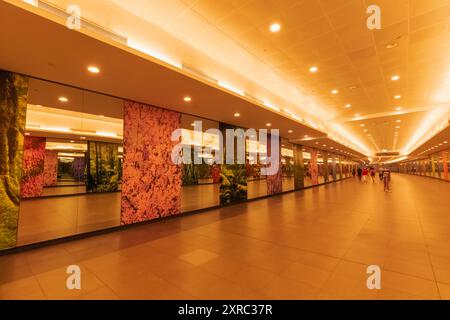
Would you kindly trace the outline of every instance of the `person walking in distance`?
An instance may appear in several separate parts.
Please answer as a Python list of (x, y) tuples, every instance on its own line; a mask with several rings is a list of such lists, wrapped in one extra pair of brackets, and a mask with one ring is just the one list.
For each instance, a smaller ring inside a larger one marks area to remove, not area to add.
[(379, 173), (379, 178), (382, 183), (383, 181), (383, 175), (384, 169), (382, 168), (380, 168), (378, 169)]
[(362, 175), (362, 171), (364, 171), (360, 168), (362, 167), (358, 167), (357, 172), (359, 181), (360, 180), (361, 182)]
[(391, 180), (391, 174), (389, 170), (387, 169), (386, 168), (383, 172), (384, 192), (391, 192), (390, 184)]
[(370, 169), (370, 175), (373, 183), (375, 183), (375, 170), (372, 166)]
[(367, 168), (365, 167), (362, 171), (363, 182), (365, 183), (367, 180), (368, 173), (369, 173)]

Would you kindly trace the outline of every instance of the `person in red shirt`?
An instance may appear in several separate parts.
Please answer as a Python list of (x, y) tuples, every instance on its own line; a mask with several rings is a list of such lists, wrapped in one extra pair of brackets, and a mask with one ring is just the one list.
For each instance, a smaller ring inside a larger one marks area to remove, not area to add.
[(369, 173), (369, 172), (367, 168), (364, 168), (362, 173), (363, 179), (364, 183), (365, 182), (367, 181), (367, 177)]

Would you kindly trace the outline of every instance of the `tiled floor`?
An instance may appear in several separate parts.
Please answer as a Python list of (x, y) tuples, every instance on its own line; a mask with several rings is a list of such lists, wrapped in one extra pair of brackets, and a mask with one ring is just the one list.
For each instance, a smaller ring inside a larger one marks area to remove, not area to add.
[[(22, 253), (0, 257), (0, 299), (200, 299), (450, 299), (450, 233), (449, 198), (450, 184), (429, 178), (394, 174), (392, 193), (384, 193), (380, 182), (365, 184), (356, 180), (349, 180), (294, 193), (134, 228), (119, 232)], [(66, 267), (72, 264), (80, 265), (82, 290), (66, 290)], [(368, 290), (366, 285), (367, 277), (366, 266), (374, 264), (381, 266), (381, 290)]]

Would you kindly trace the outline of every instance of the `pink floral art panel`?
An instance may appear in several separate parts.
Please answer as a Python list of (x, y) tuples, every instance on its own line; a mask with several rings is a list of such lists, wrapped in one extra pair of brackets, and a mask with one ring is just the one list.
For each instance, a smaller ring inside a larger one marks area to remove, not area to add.
[[(268, 195), (272, 195), (282, 193), (282, 181), (281, 158), (281, 142), (280, 137), (276, 136), (272, 136), (276, 139), (278, 139), (278, 148), (279, 146), (278, 155), (278, 160), (276, 159), (272, 159), (272, 161), (278, 161), (278, 170), (275, 174), (266, 176), (267, 188), (267, 193)], [(268, 156), (272, 158), (272, 142), (271, 144), (272, 135), (269, 134), (267, 140), (267, 148)], [(277, 164), (271, 164), (273, 166)]]
[(44, 172), (45, 154), (46, 138), (26, 136), (24, 142), (23, 167), (23, 172), (21, 186), (21, 198), (32, 198), (41, 196), (43, 191), (44, 183)]
[(170, 141), (173, 131), (180, 128), (180, 113), (166, 110), (142, 104), (126, 101), (124, 105), (124, 145), (121, 224), (126, 225), (179, 214), (181, 213), (181, 199), (182, 171), (181, 166), (173, 163), (171, 157), (173, 148), (180, 142)]
[(44, 185), (45, 187), (50, 186), (54, 186), (57, 184), (58, 164), (58, 151), (54, 151), (48, 150), (45, 152), (44, 173)]

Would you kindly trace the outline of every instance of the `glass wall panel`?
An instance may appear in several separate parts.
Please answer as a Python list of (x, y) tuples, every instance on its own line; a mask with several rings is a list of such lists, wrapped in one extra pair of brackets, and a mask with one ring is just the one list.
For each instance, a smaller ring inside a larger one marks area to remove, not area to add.
[(295, 190), (294, 165), (294, 145), (290, 143), (286, 140), (282, 140), (281, 159), (282, 181), (283, 192)]
[(181, 211), (186, 212), (220, 205), (220, 194), (221, 172), (220, 165), (214, 163), (214, 159), (220, 148), (219, 123), (214, 121), (196, 117), (190, 115), (182, 114), (181, 121), (183, 152), (187, 149), (190, 149), (190, 163), (182, 163), (182, 194)]
[(24, 245), (120, 225), (120, 198), (123, 150), (123, 100), (49, 82), (30, 78), (26, 116), (23, 170), (17, 246)]
[[(261, 174), (261, 170), (263, 166), (262, 161), (264, 161), (268, 154), (267, 145), (257, 141), (247, 140), (246, 143), (247, 165), (247, 195), (248, 199), (253, 199), (266, 196), (268, 195), (267, 177)], [(251, 137), (252, 139), (257, 137)]]

